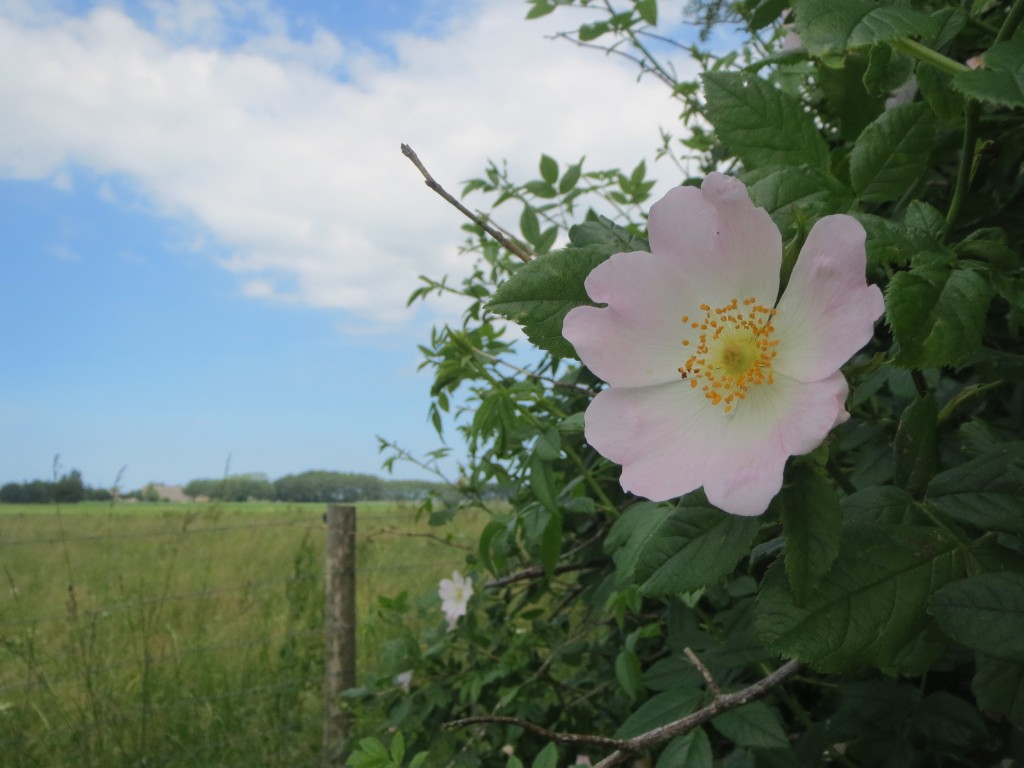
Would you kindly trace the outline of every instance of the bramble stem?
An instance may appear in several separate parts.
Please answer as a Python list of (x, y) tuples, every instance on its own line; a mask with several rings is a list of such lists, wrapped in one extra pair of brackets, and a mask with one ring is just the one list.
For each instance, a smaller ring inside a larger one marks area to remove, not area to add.
[(510, 239), (479, 216), (468, 209), (456, 198), (445, 190), (432, 176), (409, 145), (403, 143), (400, 150), (415, 166), (424, 178), (426, 186), (436, 193), (489, 234), (504, 248), (525, 262), (529, 261), (536, 255), (525, 249), (519, 244)]
[(954, 75), (972, 71), (969, 67), (933, 50), (922, 44), (907, 38), (899, 38), (888, 42), (892, 48), (928, 64), (940, 70)]

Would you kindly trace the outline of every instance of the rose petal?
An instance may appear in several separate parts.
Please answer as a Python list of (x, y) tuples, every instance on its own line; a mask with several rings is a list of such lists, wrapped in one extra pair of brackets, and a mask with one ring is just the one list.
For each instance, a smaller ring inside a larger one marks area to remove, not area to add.
[(774, 367), (777, 372), (804, 381), (813, 381), (833, 373), (873, 337), (874, 323), (884, 310), (882, 295), (877, 286), (866, 284), (865, 231), (857, 220), (847, 215), (833, 215), (822, 218), (814, 225), (802, 249), (785, 292), (778, 305), (774, 336), (779, 342)]
[(712, 406), (700, 393), (681, 380), (655, 386), (632, 388), (610, 388), (598, 394), (587, 409), (585, 416), (585, 435), (588, 442), (605, 457), (623, 466), (620, 484), (625, 490), (655, 501), (661, 501), (690, 492), (702, 484), (706, 454), (706, 441), (725, 427), (726, 417), (721, 408)]
[(723, 306), (733, 298), (753, 297), (763, 304), (773, 305), (778, 294), (782, 250), (780, 233), (766, 212), (754, 206), (743, 184), (736, 179), (713, 172), (707, 177), (699, 190), (693, 187), (676, 187), (651, 207), (648, 226), (652, 252), (677, 259), (691, 283), (699, 286), (701, 301), (713, 306)]
[(848, 385), (838, 372), (822, 381), (807, 384), (779, 376), (773, 385), (753, 386), (731, 416), (683, 382), (636, 388), (612, 388), (600, 393), (586, 410), (585, 437), (603, 456), (622, 465), (622, 489), (658, 502), (682, 495), (703, 485), (710, 502), (731, 514), (752, 515), (762, 514), (780, 488), (787, 456), (805, 453), (819, 445), (842, 414)]
[(614, 386), (639, 386), (673, 381), (680, 378), (678, 369), (686, 357), (681, 341), (694, 333), (680, 321), (683, 314), (696, 314), (700, 300), (692, 296), (687, 282), (677, 264), (661, 255), (639, 252), (614, 255), (591, 272), (586, 281), (587, 292), (594, 301), (607, 303), (607, 308), (577, 307), (568, 313), (563, 324), (563, 335), (574, 346), (582, 361), (599, 377)]
[(719, 450), (709, 462), (704, 479), (705, 493), (711, 503), (732, 514), (755, 515), (763, 513), (782, 486), (784, 467), (788, 456), (808, 453), (819, 446), (834, 426), (849, 417), (844, 408), (849, 386), (839, 372), (820, 381), (804, 383), (778, 375), (773, 385), (754, 387), (748, 390), (746, 399), (739, 406), (728, 437), (719, 444)]

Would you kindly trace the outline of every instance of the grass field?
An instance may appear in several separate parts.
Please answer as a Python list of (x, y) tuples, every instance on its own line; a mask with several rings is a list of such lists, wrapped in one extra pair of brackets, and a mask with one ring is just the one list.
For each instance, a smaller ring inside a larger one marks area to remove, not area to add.
[[(60, 508), (0, 504), (0, 767), (36, 766), (318, 766), (321, 717), (324, 505), (242, 504), (130, 504), (87, 503)], [(430, 594), (439, 579), (461, 565), (483, 522), (483, 515), (468, 515), (439, 530), (415, 520), (415, 507), (389, 503), (357, 504), (358, 659), (360, 675), (371, 675), (387, 630), (373, 619), (377, 596), (409, 591), (413, 596)]]

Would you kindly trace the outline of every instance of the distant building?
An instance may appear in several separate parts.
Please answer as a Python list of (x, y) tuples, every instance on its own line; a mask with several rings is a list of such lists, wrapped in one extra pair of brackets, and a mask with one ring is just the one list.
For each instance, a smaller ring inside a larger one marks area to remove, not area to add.
[(192, 501), (184, 493), (182, 486), (174, 485), (167, 485), (156, 483), (152, 483), (153, 487), (159, 495), (160, 499), (172, 502), (187, 502)]

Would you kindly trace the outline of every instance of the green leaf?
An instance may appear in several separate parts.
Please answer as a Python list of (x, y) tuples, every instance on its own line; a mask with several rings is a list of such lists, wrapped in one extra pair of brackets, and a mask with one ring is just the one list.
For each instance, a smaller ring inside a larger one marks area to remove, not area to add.
[(896, 362), (904, 367), (917, 368), (932, 366), (955, 365), (979, 348), (991, 291), (987, 282), (979, 273), (969, 268), (952, 269), (942, 264), (925, 264), (895, 275), (890, 282), (886, 298), (887, 320), (900, 347)]
[(813, 55), (820, 56), (842, 53), (846, 50), (907, 36), (933, 37), (939, 33), (938, 24), (926, 15), (905, 7), (879, 6), (869, 0), (795, 0), (793, 4), (797, 27), (803, 47)]
[(558, 430), (553, 426), (549, 426), (538, 435), (534, 445), (534, 450), (537, 456), (546, 461), (553, 461), (558, 460), (561, 456), (561, 439)]
[(623, 649), (616, 658), (615, 665), (616, 676), (622, 688), (631, 700), (635, 700), (643, 690), (643, 674), (639, 659), (635, 653), (628, 649)]
[(825, 170), (828, 166), (828, 147), (811, 117), (794, 97), (781, 91), (762, 79), (744, 73), (710, 72), (703, 76), (706, 103), (706, 115), (722, 142), (750, 168), (771, 165), (806, 165)]
[(926, 101), (938, 119), (944, 122), (954, 122), (961, 118), (964, 108), (964, 96), (952, 88), (952, 75), (934, 68), (925, 66), (918, 69), (916, 75), (919, 88)]
[(874, 70), (878, 70), (876, 49), (883, 48), (889, 52), (888, 46), (872, 47), (870, 56), (863, 53), (854, 53), (847, 56), (841, 68), (820, 67), (815, 70), (815, 77), (827, 101), (827, 106), (833, 122), (837, 122), (843, 139), (852, 143), (866, 126), (883, 111), (886, 94), (877, 94), (868, 88), (865, 81), (870, 64), (874, 64)]
[(933, 250), (941, 250), (940, 243), (944, 233), (945, 225), (945, 219), (942, 213), (932, 205), (919, 200), (913, 200), (908, 204), (904, 217), (904, 224), (911, 230), (931, 239), (934, 244)]
[(737, 745), (754, 748), (785, 748), (789, 746), (789, 742), (776, 711), (763, 702), (756, 701), (723, 713), (712, 720), (711, 724), (717, 731)]
[(536, 180), (527, 182), (523, 186), (524, 189), (532, 194), (542, 198), (553, 198), (557, 196), (557, 191), (552, 185), (544, 181)]
[(571, 191), (576, 185), (580, 179), (582, 168), (582, 161), (568, 167), (563, 175), (558, 187), (558, 193), (565, 194)]
[[(940, 529), (923, 527), (856, 524), (845, 526), (838, 560), (819, 588), (803, 606), (796, 602), (778, 562), (768, 569), (757, 603), (757, 634), (769, 649), (782, 655), (800, 658), (821, 672), (836, 672), (865, 664), (909, 674), (918, 673), (928, 665), (927, 650), (908, 655), (922, 640), (932, 621), (926, 612), (927, 600), (935, 590), (962, 576), (963, 567), (957, 541)], [(933, 648), (931, 656), (942, 650)]]
[(934, 141), (935, 121), (930, 109), (920, 102), (901, 105), (885, 111), (861, 132), (850, 155), (850, 175), (854, 190), (861, 201), (877, 203), (897, 200), (907, 193), (918, 181), (926, 169)]
[(895, 483), (905, 488), (911, 495), (920, 496), (938, 468), (939, 456), (938, 413), (934, 397), (928, 395), (916, 400), (904, 410), (898, 426), (894, 442)]
[(608, 22), (595, 22), (581, 25), (578, 30), (578, 35), (581, 42), (588, 42), (594, 40), (611, 30)]
[(546, 154), (542, 154), (539, 165), (539, 170), (544, 181), (553, 186), (558, 179), (559, 171), (558, 162)]
[(933, 40), (923, 41), (935, 50), (941, 50), (959, 35), (968, 23), (968, 16), (961, 7), (946, 7), (930, 13), (931, 17), (940, 29)]
[(492, 311), (521, 325), (528, 338), (537, 346), (559, 357), (576, 358), (575, 350), (562, 336), (562, 325), (565, 315), (574, 307), (592, 303), (584, 290), (584, 280), (593, 268), (609, 257), (607, 247), (589, 246), (584, 248), (569, 248), (538, 257), (520, 267), (507, 281), (499, 285), (487, 307)]
[(1005, 443), (972, 460), (936, 475), (929, 484), (927, 491), (927, 501), (947, 516), (985, 531), (992, 530), (1024, 534), (1024, 442)]
[(853, 204), (852, 193), (829, 174), (807, 166), (781, 166), (769, 169), (749, 186), (749, 193), (756, 206), (764, 208), (770, 215), (784, 236), (793, 232), (797, 219), (815, 220), (825, 215), (846, 210)]
[(657, 0), (637, 0), (636, 5), (636, 9), (641, 19), (648, 24), (653, 26), (657, 25)]
[(991, 657), (978, 653), (976, 660), (976, 672), (972, 684), (972, 689), (980, 707), (984, 710), (1005, 715), (1017, 725), (1024, 723), (1024, 663)]
[(388, 768), (392, 764), (386, 748), (377, 738), (364, 738), (359, 741), (357, 748), (349, 758), (348, 764), (354, 768)]
[(404, 737), (401, 731), (397, 731), (394, 735), (391, 742), (390, 748), (392, 760), (398, 765), (400, 765), (404, 762), (405, 750), (405, 746)]
[(551, 513), (543, 532), (540, 544), (540, 559), (548, 579), (552, 578), (560, 555), (563, 539), (563, 516), (560, 510), (556, 510)]
[(525, 18), (528, 20), (539, 18), (549, 14), (553, 12), (557, 6), (553, 0), (531, 0), (532, 7)]
[(799, 604), (805, 603), (838, 557), (842, 519), (838, 498), (830, 484), (815, 472), (803, 468), (795, 470), (793, 481), (785, 485), (780, 496), (780, 512), (785, 535), (785, 567), (791, 591)]
[(913, 725), (928, 741), (946, 744), (961, 749), (968, 748), (983, 739), (986, 734), (986, 727), (983, 719), (974, 705), (945, 691), (938, 691), (923, 698), (913, 714)]
[(954, 75), (952, 81), (955, 88), (970, 98), (1011, 107), (1024, 107), (1024, 38), (1019, 37), (994, 45), (983, 56), (986, 68)]
[(557, 768), (558, 756), (558, 751), (555, 743), (549, 743), (541, 751), (533, 761), (531, 768)]
[(626, 739), (681, 718), (692, 712), (700, 703), (703, 697), (702, 691), (698, 688), (680, 686), (656, 695), (649, 699), (632, 713), (614, 734), (614, 738)]
[(1008, 271), (1015, 269), (1020, 265), (1021, 255), (1008, 244), (1007, 234), (1002, 228), (990, 227), (973, 231), (954, 247), (955, 253), (961, 258), (976, 259), (986, 261), (995, 266)]
[(876, 486), (863, 489), (841, 500), (841, 507), (845, 520), (851, 523), (882, 523), (892, 525), (908, 524), (913, 525), (926, 523), (927, 519), (920, 510), (916, 502), (905, 490), (892, 486)]
[(539, 239), (533, 244), (538, 254), (547, 254), (558, 237), (558, 226), (551, 226), (540, 234)]
[(1024, 573), (1001, 571), (980, 574), (945, 586), (932, 596), (929, 607), (943, 632), (952, 639), (966, 646), (989, 656), (1024, 663)]
[[(869, 63), (862, 80), (862, 86), (871, 95), (883, 100), (883, 109), (886, 100), (900, 90), (914, 74), (913, 60), (896, 52), (887, 44), (880, 44), (870, 47), (868, 56)], [(883, 110), (878, 110), (873, 119)]]
[(528, 205), (523, 208), (520, 220), (520, 226), (523, 236), (531, 245), (535, 245), (541, 239), (539, 221), (535, 209)]
[(659, 758), (655, 768), (712, 768), (712, 754), (710, 742), (706, 734), (702, 728), (698, 728), (682, 736), (678, 737), (669, 742)]
[(930, 250), (937, 247), (933, 239), (903, 224), (870, 214), (856, 213), (854, 215), (867, 231), (866, 247), (869, 264), (874, 265), (903, 266), (908, 265), (913, 257), (925, 250)]
[(620, 252), (649, 252), (650, 248), (647, 241), (609, 219), (600, 215), (596, 220), (588, 221), (572, 226), (569, 231), (569, 238), (573, 246), (580, 248), (592, 245), (600, 245), (606, 248), (609, 254)]
[(760, 525), (759, 518), (729, 515), (708, 503), (701, 489), (682, 498), (668, 516), (650, 532), (640, 548), (636, 569), (636, 578), (644, 594), (665, 596), (691, 591), (714, 584), (730, 573), (742, 557), (747, 553)]
[(612, 556), (615, 561), (620, 581), (624, 582), (633, 578), (641, 550), (648, 539), (663, 522), (669, 513), (667, 508), (654, 502), (642, 501), (628, 507), (613, 525), (604, 541), (604, 551)]

